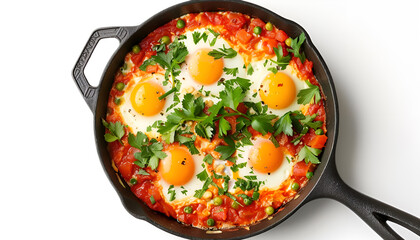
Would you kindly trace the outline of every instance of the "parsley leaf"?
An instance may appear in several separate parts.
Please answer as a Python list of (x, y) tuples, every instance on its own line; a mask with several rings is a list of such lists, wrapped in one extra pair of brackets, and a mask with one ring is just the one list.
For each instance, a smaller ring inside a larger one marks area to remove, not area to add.
[(323, 150), (310, 147), (309, 147), (305, 145), (300, 151), (298, 155), (298, 161), (306, 160), (305, 161), (305, 163), (309, 163), (310, 162), (314, 164), (319, 164), (320, 162), (317, 156), (322, 152), (322, 151)]
[(202, 38), (204, 42), (206, 42), (208, 37), (208, 36), (204, 31), (201, 35), (199, 32), (196, 31), (192, 33), (194, 44), (197, 44)]
[(235, 144), (232, 138), (228, 137), (223, 138), (228, 145), (227, 146), (223, 145), (220, 145), (215, 148), (215, 151), (220, 153), (221, 155), (220, 159), (224, 160), (228, 159), (231, 155), (235, 153), (236, 149)]
[(237, 110), (236, 109), (240, 102), (242, 102), (245, 96), (245, 94), (242, 89), (243, 88), (239, 87), (234, 88), (226, 86), (225, 90), (221, 91), (219, 94), (220, 97), (223, 105), (227, 107), (229, 107), (235, 110)]
[(277, 67), (273, 67), (266, 69), (270, 71), (275, 74), (279, 71), (278, 70)]
[(196, 175), (197, 179), (201, 180), (199, 181), (204, 181), (209, 177), (207, 172), (205, 168), (203, 171)]
[(226, 86), (233, 88), (234, 85), (241, 87), (242, 91), (245, 92), (249, 90), (251, 85), (252, 85), (250, 80), (245, 78), (237, 77), (237, 78), (224, 81), (223, 84)]
[(213, 163), (213, 159), (214, 159), (212, 155), (211, 154), (207, 154), (203, 159), (203, 161), (210, 165)]
[[(201, 189), (197, 190), (195, 190), (195, 192), (194, 197), (199, 198), (201, 198), (208, 188), (211, 183), (212, 183), (212, 179), (207, 177)], [(202, 181), (204, 181), (204, 180), (199, 179)]]
[(305, 81), (309, 88), (300, 90), (298, 94), (297, 93), (298, 101), (297, 99), (298, 104), (307, 104), (313, 101), (313, 99), (315, 99), (315, 103), (318, 103), (321, 99), (320, 90), (318, 86), (314, 85), (312, 85), (309, 81)]
[[(291, 57), (290, 55), (284, 56), (283, 54), (283, 50), (280, 46), (280, 48), (273, 48), (274, 51), (276, 55), (277, 59), (276, 61), (272, 60), (269, 60), (272, 62), (276, 64), (282, 70), (286, 69), (291, 59)], [(278, 68), (273, 69), (271, 68), (267, 70), (269, 70), (273, 72), (273, 73), (277, 73)]]
[(237, 54), (237, 52), (231, 48), (229, 48), (227, 49), (223, 44), (223, 48), (219, 48), (219, 50), (214, 49), (207, 54), (209, 55), (215, 58), (215, 59), (219, 59), (223, 57), (226, 58), (234, 58)]
[(303, 119), (299, 122), (302, 122), (300, 123), (307, 126), (316, 130), (316, 129), (321, 127), (323, 123), (321, 122), (323, 121), (313, 121), (317, 116), (319, 114), (312, 114), (314, 115), (305, 116), (305, 119)]
[[(250, 179), (246, 180), (242, 179), (243, 178), (238, 178), (235, 183), (234, 186), (234, 188), (240, 187), (239, 188), (244, 191), (250, 191), (248, 190), (254, 189), (254, 191), (258, 191), (260, 186), (263, 184), (263, 181), (255, 181)], [(250, 177), (249, 175), (248, 177)]]
[(236, 172), (241, 168), (245, 167), (247, 164), (247, 162), (242, 162), (244, 163), (236, 164), (235, 164), (230, 167), (233, 172)]
[(133, 162), (137, 165), (143, 168), (147, 166), (154, 170), (158, 167), (159, 161), (167, 156), (163, 151), (163, 145), (155, 139), (149, 140), (147, 136), (143, 132), (138, 132), (136, 136), (130, 132), (128, 136), (128, 141), (130, 145), (140, 150), (140, 152), (135, 152), (134, 156), (137, 161)]
[(183, 189), (181, 192), (182, 194), (187, 195), (188, 190), (187, 190), (182, 186), (181, 185), (181, 189)]
[[(195, 130), (198, 135), (203, 137), (210, 138), (212, 135), (213, 127), (205, 125), (200, 123), (200, 121), (206, 120), (208, 116), (204, 114), (203, 110), (205, 106), (204, 102), (202, 97), (196, 98), (190, 93), (187, 94), (186, 93), (182, 102), (182, 108), (176, 108), (172, 113), (167, 116), (167, 121), (163, 124), (158, 126), (158, 132), (162, 134), (162, 138), (168, 143), (171, 143), (175, 141), (176, 130), (186, 121), (195, 121), (199, 122), (196, 125)], [(190, 145), (190, 152), (193, 147), (193, 145)]]
[(216, 42), (217, 38), (220, 34), (209, 28), (207, 29), (214, 37), (214, 39), (210, 42), (210, 46), (214, 46), (214, 45)]
[(219, 124), (219, 136), (222, 136), (227, 135), (227, 131), (231, 130), (231, 126), (229, 122), (222, 117), (221, 119), (220, 117)]
[(105, 137), (105, 141), (109, 142), (113, 142), (117, 140), (122, 144), (121, 138), (123, 137), (125, 133), (124, 126), (118, 121), (114, 123), (110, 122), (109, 123), (102, 119), (102, 123), (110, 132), (111, 133), (107, 133), (103, 136)]
[(236, 75), (238, 72), (239, 71), (237, 67), (235, 68), (228, 68), (224, 67), (223, 70), (227, 75), (231, 75), (236, 76)]
[(156, 45), (152, 47), (152, 51), (153, 50), (157, 52), (162, 52), (166, 50), (166, 44), (156, 44)]
[(168, 190), (168, 194), (170, 194), (170, 196), (169, 201), (173, 201), (175, 198), (176, 193), (174, 187), (174, 185), (170, 185), (169, 189)]
[(247, 75), (252, 75), (254, 71), (254, 70), (251, 64), (249, 63), (247, 67)]
[(290, 136), (294, 135), (293, 134), (292, 121), (290, 116), (291, 112), (286, 112), (281, 118), (275, 122), (274, 127), (275, 131), (274, 136), (276, 136), (280, 134), (282, 132), (287, 135)]
[(302, 32), (297, 38), (293, 39), (292, 38), (291, 47), (293, 49), (288, 49), (288, 52), (290, 52), (294, 54), (294, 56), (299, 58), (302, 63), (304, 62), (306, 58), (303, 52), (301, 55), (300, 50), (301, 46), (305, 40), (306, 39), (304, 33)]
[(264, 135), (265, 135), (269, 132), (273, 132), (274, 130), (273, 125), (272, 127), (271, 120), (277, 117), (274, 115), (258, 115), (254, 117), (252, 117), (252, 119), (251, 126), (257, 131)]
[(209, 125), (205, 125), (202, 123), (197, 123), (195, 127), (195, 131), (197, 135), (204, 138), (211, 139), (211, 138), (213, 135), (213, 127)]

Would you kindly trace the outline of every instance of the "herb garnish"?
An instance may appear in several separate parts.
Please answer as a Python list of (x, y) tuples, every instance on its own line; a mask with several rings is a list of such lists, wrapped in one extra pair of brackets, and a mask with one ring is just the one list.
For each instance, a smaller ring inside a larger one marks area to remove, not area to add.
[(297, 95), (298, 101), (297, 99), (298, 104), (307, 104), (312, 102), (314, 98), (315, 103), (317, 103), (321, 100), (321, 96), (319, 87), (315, 85), (312, 85), (309, 81), (305, 81), (309, 88), (300, 90), (298, 94)]
[(300, 151), (298, 155), (298, 161), (306, 160), (305, 161), (305, 163), (309, 163), (310, 162), (314, 164), (319, 164), (320, 162), (317, 156), (323, 151), (320, 149), (313, 148), (308, 146), (304, 146)]
[(203, 32), (201, 35), (199, 32), (196, 31), (192, 33), (194, 44), (197, 44), (202, 38), (204, 42), (206, 42), (208, 37), (207, 33)]
[(163, 147), (162, 143), (158, 142), (156, 139), (152, 138), (151, 140), (143, 133), (139, 131), (136, 135), (129, 133), (128, 138), (128, 143), (132, 146), (142, 151), (136, 152), (134, 156), (136, 160), (134, 163), (135, 164), (142, 168), (149, 166), (153, 170), (157, 169), (159, 162), (159, 160), (164, 158), (168, 155), (162, 151)]
[(214, 46), (214, 45), (216, 42), (217, 38), (220, 34), (209, 28), (207, 29), (214, 37), (214, 39), (210, 42), (210, 46)]
[(121, 140), (125, 133), (124, 126), (118, 121), (114, 123), (110, 122), (109, 123), (102, 119), (102, 124), (111, 132), (104, 135), (106, 143), (107, 142), (113, 142), (117, 140), (121, 143), (121, 145), (123, 144)]
[(237, 52), (231, 48), (226, 48), (224, 44), (223, 47), (224, 48), (219, 48), (219, 50), (214, 49), (207, 54), (209, 55), (215, 58), (215, 59), (219, 59), (223, 57), (226, 58), (232, 58), (236, 56), (237, 54)]
[(184, 43), (180, 42), (178, 37), (176, 37), (173, 42), (169, 46), (169, 50), (166, 54), (164, 51), (160, 52), (146, 60), (143, 63), (139, 68), (140, 70), (145, 71), (147, 66), (159, 64), (163, 68), (165, 69), (165, 80), (164, 85), (168, 84), (169, 80), (170, 75), (172, 79), (172, 89), (163, 95), (162, 95), (160, 99), (167, 97), (170, 93), (174, 93), (180, 90), (179, 80), (175, 78), (180, 74), (180, 65), (184, 62), (187, 55), (188, 55), (188, 51)]
[(227, 75), (231, 75), (236, 76), (236, 75), (239, 71), (237, 67), (235, 68), (228, 68), (224, 67), (223, 70)]
[(303, 64), (306, 58), (304, 52), (300, 53), (300, 50), (301, 46), (305, 40), (305, 34), (302, 32), (299, 36), (294, 39), (292, 39), (291, 46), (292, 49), (287, 49), (289, 53), (290, 52), (293, 53), (296, 58), (297, 56), (300, 60)]

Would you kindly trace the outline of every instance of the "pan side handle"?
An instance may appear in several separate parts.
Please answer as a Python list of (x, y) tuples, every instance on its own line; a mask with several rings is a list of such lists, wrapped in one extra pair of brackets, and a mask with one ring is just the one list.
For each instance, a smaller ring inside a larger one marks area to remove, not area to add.
[(403, 211), (365, 195), (355, 190), (346, 184), (338, 174), (334, 159), (331, 159), (329, 163), (332, 165), (327, 167), (324, 174), (313, 190), (310, 196), (311, 200), (318, 198), (331, 198), (345, 205), (358, 215), (361, 218), (375, 231), (384, 239), (402, 239), (387, 223), (387, 221), (391, 221), (410, 230), (411, 231), (420, 236), (420, 219)]
[(72, 75), (84, 98), (90, 109), (94, 112), (95, 110), (98, 96), (99, 88), (91, 85), (90, 84), (87, 79), (84, 72), (86, 66), (99, 41), (105, 38), (115, 38), (119, 40), (121, 45), (131, 34), (134, 31), (135, 27), (109, 27), (95, 30), (90, 37), (85, 46), (73, 69)]

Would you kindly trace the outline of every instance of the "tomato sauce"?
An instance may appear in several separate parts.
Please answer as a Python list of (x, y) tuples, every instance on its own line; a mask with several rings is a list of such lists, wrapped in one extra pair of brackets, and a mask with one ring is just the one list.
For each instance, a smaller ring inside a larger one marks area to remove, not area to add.
[[(148, 175), (135, 175), (135, 184), (129, 181), (139, 169), (135, 162), (134, 154), (139, 150), (128, 145), (127, 130), (121, 144), (118, 140), (108, 144), (108, 149), (112, 159), (121, 176), (131, 187), (131, 191), (140, 199), (152, 209), (174, 218), (183, 223), (201, 227), (207, 227), (207, 220), (211, 218), (218, 222), (223, 222), (232, 227), (237, 226), (245, 226), (268, 217), (264, 206), (268, 203), (280, 211), (282, 207), (296, 195), (295, 191), (287, 190), (291, 181), (299, 183), (300, 187), (305, 186), (308, 180), (306, 174), (315, 170), (315, 165), (301, 161), (294, 166), (291, 178), (276, 191), (267, 191), (262, 193), (258, 201), (254, 201), (247, 207), (242, 198), (237, 197), (238, 206), (232, 207), (233, 200), (225, 195), (218, 196), (224, 201), (220, 206), (209, 206), (199, 203), (191, 204), (192, 212), (187, 214), (182, 208), (176, 209), (167, 203), (162, 197), (160, 189), (154, 183), (158, 177), (155, 171), (146, 168)], [(285, 42), (289, 36), (283, 31), (273, 26), (273, 30), (269, 31), (265, 30), (265, 23), (261, 20), (238, 13), (228, 12), (221, 13), (211, 12), (196, 14), (189, 14), (180, 18), (185, 21), (185, 28), (179, 30), (176, 26), (177, 18), (155, 30), (139, 43), (141, 50), (137, 53), (129, 52), (126, 57), (126, 61), (130, 60), (133, 64), (131, 70), (125, 75), (119, 72), (115, 76), (114, 87), (119, 81), (127, 85), (133, 74), (139, 72), (138, 68), (146, 60), (157, 53), (152, 48), (158, 43), (162, 36), (174, 37), (182, 34), (187, 30), (212, 27), (241, 54), (257, 59), (274, 56), (273, 47), (281, 47), (284, 55), (289, 54)], [(316, 135), (312, 128), (301, 139), (302, 144), (294, 145), (291, 141), (298, 136), (288, 136), (282, 133), (276, 136), (276, 140), (293, 155), (297, 154), (303, 146), (313, 142)], [(295, 70), (299, 78), (310, 81), (314, 85), (319, 85), (312, 71), (313, 63), (307, 59), (302, 63), (298, 57), (292, 57), (290, 64)], [(122, 121), (121, 117), (117, 111), (112, 110), (117, 107), (114, 100), (122, 95), (123, 91), (118, 91), (113, 87), (110, 92), (107, 121), (111, 122)], [(316, 121), (323, 121), (323, 129), (326, 133), (326, 121), (324, 104), (321, 100), (318, 104), (310, 104), (306, 114), (308, 115), (317, 114)], [(214, 151), (215, 146), (226, 144), (216, 133), (207, 149), (202, 150), (217, 155)], [(232, 127), (228, 134), (235, 133), (237, 116), (225, 117)], [(198, 136), (194, 145), (199, 146), (208, 140)], [(261, 27), (262, 31), (260, 35), (252, 34), (255, 26)], [(244, 113), (248, 110), (242, 102), (238, 107), (238, 111)], [(248, 131), (254, 136), (262, 134), (248, 126)], [(159, 67), (147, 68), (147, 72), (156, 72)], [(210, 114), (207, 107), (203, 112)], [(261, 43), (262, 48), (256, 47)], [(217, 188), (213, 192), (217, 194)]]

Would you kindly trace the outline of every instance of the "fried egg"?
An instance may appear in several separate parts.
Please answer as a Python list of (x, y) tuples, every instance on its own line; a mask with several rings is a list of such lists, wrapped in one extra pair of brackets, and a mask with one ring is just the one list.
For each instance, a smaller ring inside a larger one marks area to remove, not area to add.
[(253, 145), (249, 145), (239, 148), (238, 147), (237, 164), (246, 163), (246, 166), (241, 168), (236, 172), (232, 173), (234, 179), (241, 178), (246, 180), (246, 177), (251, 175), (256, 176), (256, 181), (262, 181), (264, 185), (261, 185), (260, 190), (275, 190), (279, 188), (284, 181), (288, 179), (292, 171), (294, 164), (292, 160), (293, 158), (283, 147), (276, 147), (270, 139), (260, 136), (252, 140), (251, 139)]
[(303, 89), (308, 88), (307, 84), (302, 80), (298, 78), (292, 67), (288, 65), (285, 70), (278, 70), (276, 74), (267, 69), (269, 69), (275, 65), (271, 65), (271, 61), (262, 60), (260, 61), (250, 63), (254, 70), (252, 76), (248, 76), (253, 82), (244, 101), (257, 102), (262, 101), (266, 106), (267, 104), (270, 113), (279, 116), (283, 115), (289, 111), (299, 110), (301, 106), (297, 102), (297, 93)]
[[(193, 89), (197, 91), (201, 89), (205, 99), (210, 99), (214, 101), (219, 101), (215, 96), (218, 96), (220, 91), (224, 90), (224, 86), (218, 82), (222, 79), (228, 79), (245, 76), (244, 62), (243, 57), (239, 54), (232, 58), (223, 58), (217, 59), (207, 54), (211, 51), (226, 48), (231, 48), (228, 42), (219, 36), (214, 41), (215, 36), (206, 29), (204, 28), (192, 31), (188, 31), (185, 33), (186, 39), (181, 40), (187, 48), (189, 53), (184, 63), (181, 67), (181, 72), (178, 78), (180, 79), (183, 89)], [(202, 39), (195, 44), (193, 34), (207, 34), (207, 40)], [(227, 69), (237, 69), (237, 72), (233, 75), (228, 75), (225, 70)], [(215, 41), (213, 46), (210, 44)]]
[(164, 78), (163, 74), (156, 73), (154, 74), (148, 74), (144, 76), (135, 76), (131, 82), (127, 86), (121, 98), (121, 103), (119, 107), (124, 123), (130, 127), (135, 134), (138, 131), (147, 132), (147, 127), (151, 125), (156, 121), (161, 120), (165, 120), (167, 114), (165, 109), (172, 104), (172, 98), (168, 98), (159, 100), (160, 97), (172, 88), (168, 85), (163, 85)]
[[(196, 190), (202, 188), (202, 182), (196, 178), (196, 175), (205, 169), (202, 161), (203, 157), (200, 155), (192, 155), (186, 146), (173, 145), (165, 152), (168, 156), (161, 160), (158, 167), (158, 173), (161, 179), (157, 182), (162, 186), (162, 192), (166, 202), (172, 204), (176, 204), (180, 202), (191, 201), (197, 200), (196, 198), (192, 198)], [(171, 194), (175, 194), (176, 198), (175, 201), (171, 199)]]

